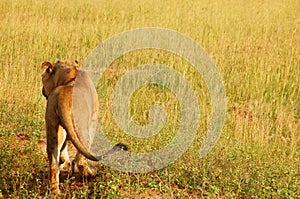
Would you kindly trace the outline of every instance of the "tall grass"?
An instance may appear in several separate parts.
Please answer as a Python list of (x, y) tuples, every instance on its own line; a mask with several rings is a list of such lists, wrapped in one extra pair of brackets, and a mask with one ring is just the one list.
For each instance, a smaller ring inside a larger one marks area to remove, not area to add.
[[(86, 198), (101, 195), (105, 197), (162, 197), (178, 198), (183, 197), (272, 197), (299, 198), (300, 102), (300, 53), (299, 2), (290, 0), (260, 1), (195, 1), (181, 2), (172, 0), (164, 1), (77, 1), (19, 1), (2, 0), (0, 5), (0, 170), (0, 199), (2, 194), (7, 197), (45, 197), (45, 188), (41, 188), (41, 182), (47, 183), (44, 172), (46, 161), (41, 153), (33, 155), (32, 151), (44, 132), (44, 113), (45, 101), (41, 95), (40, 65), (44, 60), (55, 61), (59, 59), (66, 59), (84, 61), (88, 55), (100, 42), (117, 33), (127, 30), (143, 27), (160, 27), (174, 29), (196, 40), (210, 55), (216, 63), (225, 84), (228, 105), (227, 116), (222, 136), (211, 154), (203, 160), (197, 159), (197, 151), (200, 147), (209, 122), (210, 105), (208, 92), (201, 77), (192, 75), (193, 70), (189, 64), (166, 52), (148, 51), (128, 54), (116, 62), (110, 69), (101, 83), (100, 102), (104, 105), (110, 102), (111, 89), (117, 78), (136, 63), (155, 62), (169, 64), (185, 76), (196, 90), (198, 98), (202, 99), (199, 105), (203, 114), (200, 119), (201, 127), (198, 131), (198, 137), (189, 151), (171, 166), (158, 172), (147, 174), (123, 174), (105, 167), (96, 179), (75, 189), (74, 178), (62, 184), (69, 197), (87, 194)], [(172, 93), (163, 89), (149, 86), (138, 91), (133, 99), (132, 113), (139, 124), (147, 124), (149, 107), (153, 101), (158, 102), (170, 110), (169, 119), (176, 119), (177, 101)], [(178, 124), (170, 122), (162, 136), (147, 140), (135, 140), (129, 143), (133, 149), (147, 151), (156, 149), (155, 142), (159, 141), (161, 148), (172, 138), (172, 130)], [(119, 139), (127, 139), (113, 122), (109, 107), (101, 112), (106, 129)], [(15, 136), (25, 138), (31, 142), (23, 142), (25, 149), (14, 144)], [(26, 163), (23, 170), (17, 170), (19, 157)], [(37, 163), (33, 164), (27, 157), (33, 157)], [(31, 189), (31, 185), (38, 185), (41, 189)], [(32, 165), (37, 170), (30, 176)], [(145, 95), (150, 99), (145, 101)], [(37, 161), (39, 158), (45, 162)]]

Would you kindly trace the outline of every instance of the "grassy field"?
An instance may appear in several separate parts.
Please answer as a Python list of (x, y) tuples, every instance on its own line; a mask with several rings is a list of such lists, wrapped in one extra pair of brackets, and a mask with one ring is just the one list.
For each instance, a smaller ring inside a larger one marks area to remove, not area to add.
[(151, 62), (167, 64), (179, 71), (190, 83), (197, 94), (201, 115), (198, 134), (193, 144), (187, 152), (170, 166), (155, 172), (141, 174), (123, 173), (98, 164), (99, 172), (95, 178), (87, 179), (78, 175), (70, 176), (63, 174), (61, 180), (61, 189), (67, 198), (300, 198), (300, 37), (300, 5), (298, 0), (248, 1), (243, 0), (183, 1), (170, 0), (166, 1), (89, 1), (77, 0), (73, 1), (45, 0), (34, 1), (8, 0), (1, 0), (0, 7), (0, 198), (48, 198), (48, 170), (46, 154), (40, 147), (45, 139), (44, 113), (46, 100), (41, 95), (41, 83), (40, 68), (43, 61), (47, 60), (53, 62), (59, 59), (78, 60), (82, 63), (91, 51), (102, 41), (117, 33), (132, 29), (144, 27), (161, 27), (176, 30), (194, 39), (205, 49), (216, 63), (225, 84), (227, 99), (227, 115), (222, 135), (212, 152), (203, 159), (198, 159), (198, 153), (209, 124), (210, 104), (209, 94), (200, 75), (193, 75), (193, 68), (178, 57), (164, 51), (148, 50), (130, 53), (116, 61), (105, 74), (100, 83), (99, 92), (101, 105), (108, 107), (101, 109), (102, 122), (111, 138), (125, 140), (133, 151), (150, 151), (163, 146), (171, 140), (178, 123), (177, 100), (171, 92), (160, 87), (146, 86), (136, 92), (133, 98), (131, 113), (138, 123), (147, 124), (149, 106), (156, 101), (168, 110), (168, 123), (162, 134), (145, 140), (128, 138), (114, 123), (109, 106), (110, 97), (114, 83), (126, 71), (138, 64)]

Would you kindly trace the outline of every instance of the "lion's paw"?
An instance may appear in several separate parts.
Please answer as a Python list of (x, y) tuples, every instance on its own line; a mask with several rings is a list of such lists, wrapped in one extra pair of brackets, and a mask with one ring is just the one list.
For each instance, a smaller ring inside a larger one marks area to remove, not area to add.
[(96, 169), (92, 168), (89, 166), (87, 165), (89, 164), (77, 164), (77, 168), (80, 174), (87, 177), (94, 177), (97, 173)]
[(72, 165), (71, 161), (66, 161), (61, 164), (60, 165), (60, 171), (65, 172), (72, 173)]

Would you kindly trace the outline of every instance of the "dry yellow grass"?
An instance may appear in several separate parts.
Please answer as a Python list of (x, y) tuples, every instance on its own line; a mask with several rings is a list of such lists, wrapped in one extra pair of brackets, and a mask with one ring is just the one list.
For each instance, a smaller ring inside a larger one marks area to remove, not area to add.
[[(39, 138), (44, 131), (43, 117), (45, 101), (41, 95), (40, 65), (44, 60), (55, 61), (59, 59), (76, 59), (83, 62), (88, 55), (100, 42), (117, 33), (141, 27), (162, 27), (176, 30), (194, 39), (207, 51), (216, 63), (225, 84), (228, 106), (227, 117), (222, 136), (213, 153), (206, 161), (213, 161), (214, 157), (219, 160), (212, 168), (201, 162), (199, 166), (216, 171), (229, 172), (225, 164), (230, 165), (230, 157), (241, 158), (237, 166), (238, 171), (232, 175), (223, 176), (223, 181), (207, 188), (205, 179), (216, 182), (201, 172), (201, 182), (193, 184), (195, 189), (210, 196), (245, 197), (258, 193), (257, 197), (269, 196), (276, 192), (280, 196), (275, 190), (256, 187), (255, 182), (270, 185), (269, 179), (247, 178), (231, 186), (226, 184), (235, 182), (239, 175), (268, 176), (275, 179), (275, 184), (285, 195), (289, 191), (290, 196), (297, 197), (296, 188), (290, 188), (283, 183), (299, 185), (299, 181), (294, 176), (299, 176), (299, 167), (300, 133), (300, 55), (300, 34), (299, 1), (291, 0), (241, 1), (235, 0), (225, 1), (177, 1), (173, 0), (163, 1), (83, 1), (79, 0), (71, 1), (41, 1), (1, 0), (0, 7), (0, 132), (2, 146), (6, 145), (4, 140), (11, 135), (27, 135), (34, 143), (35, 137)], [(169, 170), (164, 171), (163, 180), (159, 186), (174, 185), (165, 177), (172, 171), (180, 171), (187, 161), (192, 168), (199, 168), (198, 160), (193, 160), (195, 149), (200, 146), (208, 124), (210, 107), (207, 91), (201, 77), (189, 75), (188, 64), (182, 63), (173, 67), (186, 76), (195, 88), (199, 98), (204, 98), (205, 103), (199, 105), (204, 115), (198, 137), (191, 151)], [(175, 198), (186, 194), (178, 189), (199, 193), (190, 187), (190, 179), (182, 173), (177, 176), (172, 175), (177, 188), (167, 189), (155, 186), (150, 189), (162, 191)], [(149, 96), (152, 88), (144, 88), (136, 98), (133, 108), (137, 122), (147, 123), (147, 115), (141, 111), (150, 105), (143, 101), (144, 96)], [(176, 112), (176, 101), (170, 92), (162, 97), (158, 91), (166, 92), (160, 89), (155, 89), (151, 100), (166, 99), (162, 104)], [(3, 189), (3, 194), (17, 195), (18, 190), (24, 196), (44, 195), (38, 192), (23, 192), (16, 188)], [(177, 63), (176, 58), (164, 52), (156, 61), (168, 63)], [(119, 174), (120, 181), (112, 183), (124, 183), (137, 195), (139, 189), (128, 184), (135, 182), (123, 180), (129, 176)], [(1, 169), (5, 168), (2, 160), (7, 162), (9, 156), (0, 148)], [(115, 126), (109, 126), (111, 115), (103, 113), (109, 130), (118, 132)], [(146, 60), (153, 60), (157, 53), (145, 53), (144, 60), (137, 61), (141, 63)], [(126, 63), (136, 63), (136, 58), (134, 53), (126, 57)], [(109, 76), (103, 83), (108, 92), (112, 85)], [(290, 172), (289, 179), (274, 176), (286, 171)], [(278, 170), (267, 169), (266, 162), (278, 165)], [(2, 176), (6, 173), (0, 169), (3, 180), (0, 180), (0, 185), (11, 182)], [(108, 103), (106, 93), (102, 93), (102, 104)], [(134, 141), (132, 145), (144, 145), (144, 141)], [(136, 178), (157, 179), (154, 177), (141, 175)], [(254, 164), (255, 172), (248, 168), (250, 164)], [(122, 70), (127, 67), (119, 63)], [(105, 189), (104, 193), (109, 195), (109, 190)], [(167, 140), (161, 140), (162, 146)], [(13, 146), (10, 153), (14, 155)], [(86, 190), (90, 194), (92, 188)], [(252, 179), (252, 184), (246, 180)], [(118, 70), (114, 75), (119, 76)]]

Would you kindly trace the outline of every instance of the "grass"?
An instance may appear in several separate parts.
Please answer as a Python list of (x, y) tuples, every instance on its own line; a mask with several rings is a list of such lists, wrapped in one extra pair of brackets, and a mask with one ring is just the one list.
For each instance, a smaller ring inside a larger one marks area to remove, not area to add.
[[(227, 114), (222, 136), (211, 153), (203, 159), (198, 159), (198, 152), (209, 123), (210, 105), (209, 95), (201, 76), (194, 75), (192, 67), (178, 57), (162, 51), (149, 50), (129, 53), (113, 63), (100, 82), (100, 104), (105, 105), (110, 103), (113, 84), (128, 70), (141, 63), (165, 63), (179, 71), (189, 82), (198, 95), (201, 114), (198, 134), (193, 144), (187, 152), (170, 166), (155, 172), (140, 174), (122, 173), (99, 164), (99, 174), (93, 179), (86, 179), (79, 176), (62, 176), (61, 188), (66, 194), (67, 198), (254, 198), (299, 198), (300, 176), (300, 103), (300, 56), (299, 2), (290, 0), (260, 1), (198, 1), (180, 2), (172, 0), (164, 1), (97, 1), (83, 1), (77, 0), (69, 2), (39, 0), (39, 1), (2, 0), (0, 4), (0, 158), (0, 198), (48, 198), (47, 161), (45, 153), (36, 147), (44, 138), (45, 131), (44, 122), (45, 100), (41, 94), (40, 66), (44, 60), (55, 61), (59, 59), (78, 60), (82, 63), (88, 55), (100, 42), (117, 33), (127, 30), (143, 27), (160, 27), (174, 29), (196, 40), (210, 55), (216, 63), (225, 84), (227, 99)], [(110, 107), (106, 106), (101, 111), (102, 122), (111, 139), (128, 141), (130, 148), (136, 151), (149, 151), (162, 147), (171, 140), (177, 127), (178, 109), (176, 97), (168, 90), (155, 86), (145, 86), (134, 94), (131, 107), (131, 112), (138, 123), (147, 125), (149, 108), (155, 101), (168, 109), (168, 122), (161, 134), (145, 140), (128, 138), (113, 121)]]

